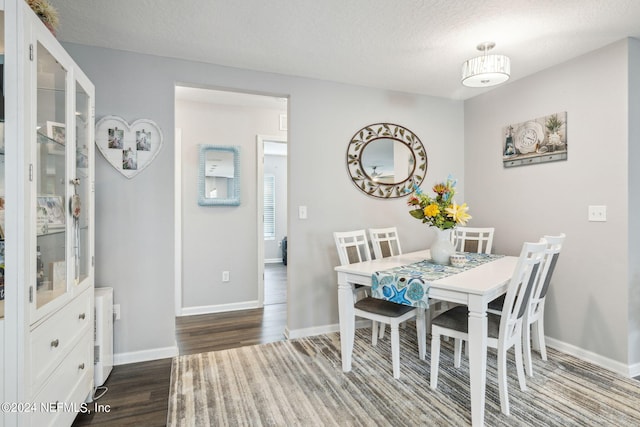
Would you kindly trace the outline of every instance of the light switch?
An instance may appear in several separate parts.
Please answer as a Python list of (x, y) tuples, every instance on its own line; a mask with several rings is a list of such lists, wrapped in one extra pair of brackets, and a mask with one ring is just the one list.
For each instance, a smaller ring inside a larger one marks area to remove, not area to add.
[(299, 206), (299, 219), (307, 219), (307, 207), (305, 206)]
[(591, 222), (606, 222), (606, 206), (602, 205), (590, 205), (588, 208), (588, 220)]

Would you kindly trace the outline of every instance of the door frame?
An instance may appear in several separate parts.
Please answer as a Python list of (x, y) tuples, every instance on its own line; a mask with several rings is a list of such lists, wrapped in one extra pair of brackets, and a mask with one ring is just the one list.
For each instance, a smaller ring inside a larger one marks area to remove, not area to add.
[[(257, 259), (258, 264), (257, 269), (258, 275), (257, 279), (258, 285), (258, 303), (259, 307), (264, 307), (264, 206), (264, 143), (269, 142), (288, 143), (288, 136), (259, 135), (256, 136), (257, 155), (256, 156), (256, 170), (257, 174), (256, 179), (256, 193), (257, 197), (256, 202), (257, 233), (256, 237)], [(288, 205), (288, 194), (287, 196), (287, 207)]]

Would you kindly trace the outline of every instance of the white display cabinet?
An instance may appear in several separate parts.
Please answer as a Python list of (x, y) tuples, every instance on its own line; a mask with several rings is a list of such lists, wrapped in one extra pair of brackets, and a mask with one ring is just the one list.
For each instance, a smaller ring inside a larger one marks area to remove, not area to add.
[(93, 391), (94, 241), (94, 87), (57, 40), (32, 11), (24, 0), (0, 0), (0, 12), (3, 64), (4, 125), (0, 161), (0, 204), (4, 203), (0, 218), (3, 258), (4, 300), (0, 300), (0, 337), (2, 341), (2, 402), (16, 405), (16, 411), (0, 411), (1, 425), (21, 426), (70, 425), (85, 402), (91, 399)]

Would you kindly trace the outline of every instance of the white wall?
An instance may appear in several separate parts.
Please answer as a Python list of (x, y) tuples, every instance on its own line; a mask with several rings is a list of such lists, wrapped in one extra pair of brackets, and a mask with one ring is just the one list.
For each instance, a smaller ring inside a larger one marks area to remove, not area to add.
[[(566, 233), (567, 237), (548, 296), (545, 319), (546, 334), (570, 350), (596, 358), (603, 357), (610, 366), (619, 368), (638, 361), (638, 355), (630, 361), (630, 310), (638, 311), (638, 298), (631, 308), (629, 304), (629, 213), (629, 134), (627, 42), (622, 41), (465, 101), (465, 140), (467, 197), (476, 225), (492, 225), (496, 227), (495, 252), (517, 254), (522, 242), (536, 240), (544, 234)], [(502, 127), (561, 111), (567, 111), (568, 161), (503, 169), (501, 159)], [(607, 222), (587, 222), (587, 205), (607, 205)]]
[[(122, 320), (115, 323), (115, 352), (120, 353), (143, 352), (141, 356), (149, 357), (152, 350), (174, 347), (173, 238), (173, 193), (174, 87), (176, 83), (188, 83), (221, 88), (240, 89), (290, 97), (288, 119), (288, 238), (290, 250), (288, 262), (289, 304), (287, 326), (291, 336), (336, 327), (338, 320), (336, 275), (332, 268), (339, 264), (332, 237), (332, 231), (397, 225), (406, 251), (425, 247), (433, 238), (431, 232), (407, 213), (406, 200), (380, 200), (363, 195), (351, 182), (347, 174), (345, 159), (348, 142), (357, 130), (368, 124), (386, 121), (406, 126), (422, 139), (430, 159), (425, 188), (453, 173), (461, 180), (460, 199), (464, 199), (463, 107), (462, 102), (244, 70), (66, 43), (67, 50), (96, 86), (96, 119), (112, 113), (131, 121), (146, 117), (158, 123), (165, 135), (165, 145), (153, 164), (131, 180), (122, 177), (98, 155), (96, 159), (96, 284), (114, 287), (116, 303), (122, 304)], [(231, 257), (251, 268), (256, 258), (251, 253), (230, 249), (227, 242), (214, 243), (210, 257)], [(308, 206), (308, 220), (297, 220), (298, 205)], [(242, 185), (249, 185), (256, 173), (248, 169)], [(255, 229), (255, 220), (246, 227)], [(243, 298), (254, 298), (243, 292)]]
[[(257, 231), (256, 158), (256, 135), (262, 134), (286, 136), (286, 132), (279, 131), (279, 116), (283, 111), (270, 109), (221, 105), (184, 101), (177, 101), (176, 106), (176, 127), (182, 129), (182, 242), (183, 308), (188, 312), (199, 313), (217, 311), (239, 306), (246, 308), (247, 303), (257, 308), (258, 293), (257, 282), (257, 244), (263, 241), (256, 242)], [(198, 148), (200, 144), (231, 145), (240, 147), (240, 206), (199, 206), (197, 202), (198, 164)], [(230, 282), (222, 283), (222, 271), (230, 271)]]

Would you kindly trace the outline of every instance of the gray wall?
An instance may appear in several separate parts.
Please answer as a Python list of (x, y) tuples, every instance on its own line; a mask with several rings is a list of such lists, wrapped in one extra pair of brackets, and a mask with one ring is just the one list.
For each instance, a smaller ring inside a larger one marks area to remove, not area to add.
[[(638, 158), (637, 146), (630, 147), (628, 95), (629, 81), (627, 41), (622, 41), (524, 79), (516, 81), (465, 102), (465, 139), (467, 198), (477, 225), (496, 225), (495, 252), (516, 254), (522, 241), (536, 240), (544, 234), (567, 233), (567, 238), (547, 300), (545, 322), (546, 334), (562, 344), (565, 349), (628, 364), (638, 363), (638, 292), (637, 263), (628, 258), (638, 251), (638, 225), (630, 226), (630, 208), (639, 196), (627, 197), (638, 191), (638, 177), (630, 175), (629, 160)], [(501, 160), (502, 127), (520, 122), (567, 110), (568, 161), (504, 169)], [(607, 222), (587, 222), (587, 206), (607, 204)], [(638, 101), (636, 88), (634, 107), (637, 113)], [(637, 139), (637, 129), (633, 129), (632, 139)], [(635, 58), (638, 50), (634, 41)]]
[[(425, 188), (452, 173), (460, 180), (460, 200), (464, 200), (463, 102), (236, 69), (67, 43), (66, 48), (96, 86), (96, 119), (112, 113), (131, 121), (141, 118), (153, 119), (164, 132), (165, 145), (153, 164), (131, 180), (122, 177), (98, 154), (96, 160), (96, 282), (98, 286), (114, 286), (116, 302), (122, 305), (122, 320), (115, 323), (115, 352), (130, 356), (126, 360), (150, 358), (155, 349), (175, 348), (173, 206), (174, 86), (177, 82), (289, 96), (288, 193), (288, 226), (289, 246), (294, 248), (288, 259), (289, 302), (287, 328), (292, 337), (336, 327), (338, 320), (336, 281), (333, 267), (339, 264), (332, 237), (332, 231), (397, 225), (406, 251), (425, 247), (433, 238), (430, 231), (408, 215), (405, 200), (381, 200), (368, 197), (355, 188), (347, 176), (345, 162), (347, 144), (357, 130), (368, 124), (386, 121), (406, 126), (421, 138), (430, 156)], [(254, 252), (232, 250), (226, 242), (213, 243), (211, 257), (231, 256), (250, 267), (258, 262)], [(298, 205), (308, 206), (308, 220), (297, 220)], [(249, 178), (243, 181), (243, 186), (252, 184), (251, 173), (248, 169)]]
[[(173, 277), (173, 171), (174, 83), (183, 82), (289, 96), (288, 229), (290, 252), (288, 274), (289, 289), (288, 332), (292, 337), (334, 328), (338, 321), (334, 266), (339, 264), (331, 235), (332, 231), (398, 225), (405, 252), (428, 246), (433, 237), (429, 230), (408, 216), (405, 200), (377, 200), (358, 192), (346, 175), (344, 158), (348, 141), (357, 129), (367, 124), (388, 120), (408, 127), (420, 137), (428, 150), (429, 168), (423, 189), (452, 173), (460, 180), (460, 199), (469, 203), (473, 226), (496, 225), (495, 251), (516, 254), (523, 240), (533, 240), (546, 233), (566, 232), (568, 237), (547, 304), (546, 329), (553, 342), (592, 359), (619, 363), (614, 369), (640, 363), (639, 351), (638, 228), (629, 213), (637, 210), (640, 179), (630, 166), (638, 157), (638, 125), (628, 118), (637, 116), (640, 105), (638, 83), (632, 79), (640, 67), (638, 41), (623, 41), (463, 102), (235, 69), (77, 45), (66, 45), (70, 53), (96, 85), (96, 118), (112, 113), (130, 120), (149, 118), (156, 121), (165, 132), (165, 147), (152, 165), (132, 180), (121, 177), (97, 154), (96, 183), (96, 284), (114, 286), (117, 303), (122, 303), (122, 320), (116, 323), (116, 353), (146, 352), (174, 346)], [(568, 111), (569, 161), (506, 169), (501, 164), (502, 127), (559, 111)], [(587, 222), (587, 205), (607, 204), (607, 223)], [(232, 255), (248, 265), (256, 265), (254, 252), (234, 251)], [(226, 244), (216, 244), (211, 256), (223, 256), (230, 250)], [(309, 219), (297, 219), (297, 207), (307, 205)]]

